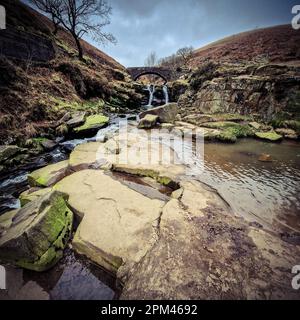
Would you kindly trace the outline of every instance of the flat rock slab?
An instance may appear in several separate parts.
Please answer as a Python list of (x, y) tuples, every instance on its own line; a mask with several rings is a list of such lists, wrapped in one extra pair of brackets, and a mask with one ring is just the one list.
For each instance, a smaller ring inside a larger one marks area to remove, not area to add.
[(173, 149), (168, 146), (163, 146), (159, 143), (151, 143), (144, 130), (138, 130), (135, 132), (130, 132), (126, 135), (121, 134), (109, 140), (105, 144), (98, 142), (93, 142), (80, 145), (76, 147), (70, 156), (69, 163), (69, 169), (73, 171), (79, 171), (85, 169), (111, 169), (115, 171), (153, 178), (161, 184), (176, 188), (181, 176), (185, 174), (185, 170)]
[(275, 132), (273, 131), (269, 131), (271, 132), (257, 132), (255, 133), (255, 137), (266, 141), (274, 142), (281, 141), (283, 137)]
[(235, 217), (225, 202), (211, 189), (196, 182), (190, 182), (182, 185), (183, 193), (179, 199), (173, 199), (164, 207), (160, 225), (159, 239), (142, 261), (133, 268), (132, 275), (125, 285), (121, 299), (166, 299), (184, 299), (189, 300), (204, 299), (299, 299), (299, 293), (291, 288), (291, 268), (298, 263), (300, 252), (299, 247), (285, 243), (281, 239), (262, 230), (250, 227), (241, 219)]
[(69, 162), (69, 169), (72, 171), (78, 171), (86, 169), (96, 169), (100, 167), (100, 166), (97, 160), (97, 154), (99, 149), (102, 145), (102, 143), (100, 142), (90, 142), (88, 143), (82, 144), (76, 147), (75, 148), (70, 155)]
[(58, 183), (54, 188), (69, 195), (69, 204), (74, 211), (83, 219), (78, 228), (73, 241), (73, 246), (76, 251), (86, 256), (107, 270), (114, 273), (120, 272), (123, 274), (128, 274), (133, 264), (137, 264), (158, 239), (157, 229), (164, 202), (156, 199), (150, 199), (136, 191), (131, 189), (120, 182), (107, 175), (103, 171), (93, 170), (83, 170), (67, 177)]
[(48, 187), (54, 184), (65, 176), (66, 176), (69, 164), (68, 160), (64, 161), (62, 161), (45, 167), (37, 170), (33, 172), (28, 175), (28, 181), (30, 185), (30, 186), (35, 187), (35, 186), (42, 187)]

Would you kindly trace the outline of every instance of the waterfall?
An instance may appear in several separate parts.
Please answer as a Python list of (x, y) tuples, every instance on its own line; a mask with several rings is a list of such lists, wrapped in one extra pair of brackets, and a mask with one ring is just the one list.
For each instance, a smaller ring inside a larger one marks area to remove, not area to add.
[(155, 91), (155, 85), (149, 84), (148, 86), (147, 84), (147, 89), (149, 92), (149, 101), (147, 106), (150, 107), (152, 106), (153, 99)]
[[(153, 105), (154, 95), (156, 91), (156, 88), (154, 84), (148, 84), (145, 90), (149, 92), (149, 98), (148, 103), (146, 107), (151, 108)], [(168, 104), (169, 102), (169, 97), (167, 84), (163, 86), (163, 91), (165, 104)]]
[(169, 103), (169, 99), (168, 88), (166, 84), (165, 86), (164, 84), (163, 89), (165, 100), (165, 104), (168, 104)]

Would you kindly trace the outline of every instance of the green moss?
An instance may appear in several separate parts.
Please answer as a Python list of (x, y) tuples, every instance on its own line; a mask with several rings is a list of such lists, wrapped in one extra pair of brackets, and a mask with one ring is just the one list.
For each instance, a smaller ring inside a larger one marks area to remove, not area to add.
[(255, 135), (258, 138), (269, 141), (274, 142), (276, 142), (282, 140), (282, 136), (273, 131), (268, 131), (270, 132), (256, 132)]
[(29, 237), (34, 238), (34, 242), (32, 249), (38, 258), (34, 261), (30, 261), (23, 259), (16, 262), (17, 265), (24, 268), (40, 272), (48, 269), (55, 265), (59, 259), (63, 256), (63, 250), (71, 235), (73, 220), (73, 215), (67, 206), (64, 198), (61, 196), (56, 198), (54, 202), (51, 203), (51, 208), (47, 207), (44, 209), (48, 211), (44, 218), (43, 222), (39, 224), (39, 230), (31, 230)]
[(251, 127), (246, 124), (241, 124), (233, 122), (227, 121), (219, 121), (221, 122), (216, 122), (206, 123), (202, 125), (204, 127), (221, 130), (222, 131), (218, 134), (214, 135), (214, 139), (215, 138), (220, 141), (225, 142), (235, 143), (236, 142), (238, 138), (242, 138), (254, 135), (254, 131)]
[(222, 142), (235, 143), (237, 141), (237, 137), (233, 129), (234, 128), (230, 128), (223, 131), (219, 134), (218, 134), (216, 138), (220, 141)]
[(75, 49), (71, 48), (64, 42), (60, 40), (56, 39), (56, 42), (57, 46), (66, 52), (70, 55), (75, 56), (76, 54), (76, 53)]
[(68, 160), (65, 160), (45, 167), (37, 170), (33, 172), (28, 175), (28, 181), (30, 185), (30, 186), (47, 187), (61, 179), (65, 174), (69, 164)]
[(57, 111), (61, 110), (70, 111), (87, 111), (90, 113), (96, 113), (101, 112), (105, 104), (104, 100), (100, 99), (96, 100), (90, 100), (81, 102), (75, 101), (68, 101), (52, 97), (51, 96), (51, 100), (55, 105)]
[(173, 180), (168, 177), (162, 176), (158, 176), (156, 179), (158, 183), (162, 184), (162, 185), (171, 187), (175, 184), (176, 184)]
[(221, 129), (235, 127), (239, 127), (240, 125), (234, 122), (220, 121), (218, 122), (211, 122), (202, 124), (201, 126), (204, 127), (212, 129)]
[(110, 104), (113, 106), (121, 106), (125, 103), (119, 98), (121, 97), (112, 96), (110, 99)]
[(26, 140), (25, 145), (26, 147), (30, 147), (31, 149), (35, 149), (36, 152), (40, 153), (44, 151), (44, 149), (42, 145), (42, 143), (47, 141), (48, 139), (41, 137), (36, 137), (38, 138), (34, 138)]
[(248, 121), (252, 121), (253, 119), (253, 117), (252, 116), (236, 114), (232, 114), (216, 113), (218, 114), (213, 114), (212, 116), (215, 121), (228, 121), (237, 122)]
[(105, 125), (109, 122), (109, 118), (103, 115), (95, 115), (87, 117), (85, 123), (81, 126), (77, 128), (74, 129), (74, 131), (78, 133), (83, 131), (91, 129), (100, 127)]
[(174, 180), (169, 177), (160, 175), (159, 172), (151, 169), (135, 168), (123, 168), (117, 167), (117, 168), (113, 166), (112, 169), (114, 171), (122, 172), (143, 177), (149, 177), (155, 180), (159, 183), (165, 186), (176, 189), (178, 188), (178, 184)]

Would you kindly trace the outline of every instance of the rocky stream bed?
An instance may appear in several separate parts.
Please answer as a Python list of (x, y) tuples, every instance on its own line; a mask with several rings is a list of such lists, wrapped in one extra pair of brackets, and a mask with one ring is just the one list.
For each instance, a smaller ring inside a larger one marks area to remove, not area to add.
[[(21, 168), (0, 180), (0, 189), (4, 193), (0, 221), (0, 259), (8, 264), (12, 289), (2, 294), (1, 298), (14, 299), (30, 298), (39, 299), (270, 299), (299, 299), (299, 293), (291, 288), (292, 267), (299, 263), (300, 251), (299, 187), (300, 183), (300, 146), (298, 141), (286, 140), (280, 143), (269, 142), (270, 135), (259, 137), (258, 133), (272, 133), (271, 140), (282, 140), (283, 136), (249, 119), (226, 118), (207, 116), (201, 128), (176, 119), (176, 105), (167, 105), (142, 114), (139, 124), (131, 115), (126, 135), (117, 131), (120, 118), (114, 118), (107, 128), (95, 128), (98, 133), (92, 138), (79, 137), (71, 141), (62, 141), (47, 155), (40, 156), (34, 165)], [(189, 153), (192, 157), (188, 163), (179, 162), (181, 151), (173, 142), (175, 136), (181, 136), (186, 132), (192, 132), (193, 139), (200, 134), (205, 141), (204, 154)], [(156, 162), (144, 161), (150, 146), (154, 155), (159, 156)], [(171, 144), (163, 144), (159, 138), (163, 127), (165, 136), (170, 136)], [(228, 142), (238, 141), (234, 144), (223, 144), (224, 136)], [(128, 156), (127, 151), (134, 146), (136, 150)], [(153, 128), (150, 138), (146, 129)], [(16, 210), (8, 211), (9, 206)]]

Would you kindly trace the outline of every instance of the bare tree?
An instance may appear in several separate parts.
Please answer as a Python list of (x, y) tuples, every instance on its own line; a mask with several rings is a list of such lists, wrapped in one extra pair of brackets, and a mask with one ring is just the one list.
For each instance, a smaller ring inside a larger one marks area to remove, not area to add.
[(103, 27), (110, 24), (110, 17), (112, 10), (111, 6), (107, 2), (106, 0), (31, 0), (35, 5), (39, 9), (51, 17), (52, 21), (61, 25), (70, 32), (74, 39), (78, 50), (79, 59), (83, 60), (83, 52), (80, 40), (84, 34), (90, 34), (93, 38), (93, 39), (99, 43), (103, 43), (107, 41), (112, 43), (116, 43), (115, 37), (110, 33), (106, 33), (102, 31)]
[(192, 56), (194, 49), (191, 45), (190, 47), (184, 47), (179, 49), (176, 54), (179, 58), (180, 57), (184, 65), (184, 66), (188, 66), (187, 65), (189, 61), (192, 57)]
[(158, 60), (156, 52), (152, 51), (154, 52), (151, 52), (148, 56), (145, 61), (145, 66), (147, 67), (151, 67), (155, 66), (158, 62)]

